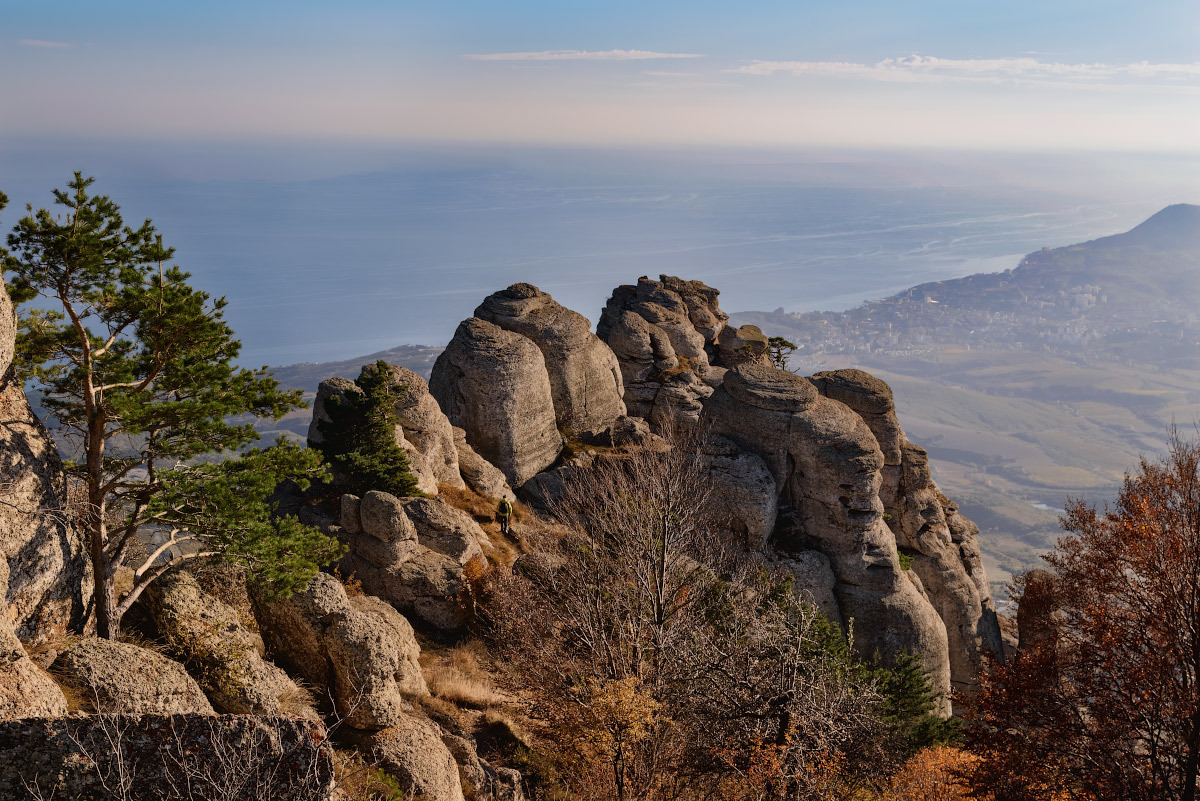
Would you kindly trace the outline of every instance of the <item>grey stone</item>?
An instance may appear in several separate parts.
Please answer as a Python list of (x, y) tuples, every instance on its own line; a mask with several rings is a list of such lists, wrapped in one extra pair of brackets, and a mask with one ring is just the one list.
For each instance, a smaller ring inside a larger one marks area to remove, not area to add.
[(550, 383), (558, 428), (575, 435), (602, 430), (627, 411), (623, 401), (623, 382), (619, 364), (611, 349), (590, 330), (590, 323), (581, 315), (560, 305), (549, 295), (528, 284), (517, 284), (487, 297), (475, 311), (475, 317), (491, 322), (504, 329), (527, 337), (542, 351)]
[(470, 318), (460, 324), (454, 337), (435, 363), (429, 388), (451, 422), (466, 431), (466, 439), (478, 454), (500, 469), (515, 489), (554, 462), (562, 448), (563, 440), (558, 430), (550, 382), (542, 351), (529, 339), (477, 318)]
[(190, 713), (213, 714), (213, 708), (199, 686), (181, 665), (155, 652), (127, 643), (89, 637), (72, 645), (59, 655), (51, 669), (64, 685), (70, 686), (83, 705), (91, 711), (127, 714), (171, 714)]
[(450, 752), (442, 741), (439, 729), (430, 721), (406, 714), (388, 728), (368, 734), (353, 733), (349, 735), (359, 750), (369, 755), (370, 760), (399, 781), (402, 791), (409, 795), (427, 798), (431, 801), (463, 801), (464, 797), (457, 765)]

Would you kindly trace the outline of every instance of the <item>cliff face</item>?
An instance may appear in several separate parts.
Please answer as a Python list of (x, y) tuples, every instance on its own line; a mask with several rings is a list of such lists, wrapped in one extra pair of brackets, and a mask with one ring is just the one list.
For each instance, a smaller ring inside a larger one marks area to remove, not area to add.
[(7, 563), (8, 585), (1, 585), (3, 621), (12, 627), (18, 637), (28, 642), (39, 642), (80, 624), (90, 587), (83, 537), (65, 514), (63, 470), (56, 446), (32, 410), (20, 383), (13, 379), (11, 367), (15, 336), (13, 310), (6, 291), (0, 282), (0, 557)]

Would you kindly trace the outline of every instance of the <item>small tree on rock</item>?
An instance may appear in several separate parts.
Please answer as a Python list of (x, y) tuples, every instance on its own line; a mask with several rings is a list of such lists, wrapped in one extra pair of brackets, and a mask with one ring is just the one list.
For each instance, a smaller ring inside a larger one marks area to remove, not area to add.
[(393, 372), (387, 363), (381, 360), (365, 369), (355, 382), (360, 391), (331, 396), (325, 409), (329, 419), (317, 422), (324, 441), (313, 446), (322, 453), (333, 469), (334, 484), (345, 491), (359, 495), (372, 490), (387, 492), (398, 497), (423, 495), (418, 486), (406, 453), (396, 440), (396, 432), (399, 425), (395, 404), (404, 389), (393, 384)]
[[(9, 236), (0, 259), (14, 302), (22, 307), (15, 365), (19, 379), (35, 381), (44, 392), (43, 405), (78, 457), (67, 468), (87, 488), (83, 521), (94, 577), (93, 615), (100, 637), (119, 637), (121, 617), (153, 579), (189, 560), (218, 556), (246, 566), (253, 578), (282, 593), (302, 585), (341, 550), (337, 542), (291, 518), (273, 516), (270, 498), (278, 482), (290, 477), (303, 485), (324, 474), (317, 456), (284, 442), (231, 459), (211, 461), (211, 455), (232, 455), (259, 438), (249, 422), (231, 422), (238, 415), (278, 418), (301, 403), (299, 391), (284, 391), (262, 370), (241, 369), (234, 364), (241, 345), (222, 316), (226, 303), (188, 285), (190, 274), (167, 264), (173, 256), (149, 220), (136, 229), (124, 225), (118, 206), (106, 197), (87, 194), (93, 180), (76, 173), (67, 190), (53, 192), (65, 215), (30, 208)], [(122, 566), (133, 569), (133, 587), (118, 599), (114, 572)], [(165, 535), (161, 545), (147, 547), (151, 530)]]
[(785, 338), (780, 336), (775, 336), (768, 339), (769, 354), (772, 365), (779, 369), (788, 370), (789, 356), (797, 349), (796, 345)]

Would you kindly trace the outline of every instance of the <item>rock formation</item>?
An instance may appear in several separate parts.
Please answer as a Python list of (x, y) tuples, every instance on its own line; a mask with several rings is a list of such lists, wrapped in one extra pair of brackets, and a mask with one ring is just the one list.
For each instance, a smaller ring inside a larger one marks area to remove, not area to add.
[(460, 324), (453, 338), (434, 365), (429, 388), (451, 422), (466, 431), (466, 440), (482, 456), (502, 471), (514, 489), (553, 463), (561, 450), (564, 441), (558, 430), (550, 381), (542, 351), (530, 339), (478, 318), (469, 318)]
[(982, 565), (976, 536), (979, 530), (938, 491), (931, 478), (926, 451), (908, 442), (897, 420), (891, 389), (881, 380), (860, 370), (840, 370), (815, 374), (812, 381), (821, 393), (842, 403), (859, 414), (871, 430), (884, 456), (879, 495), (900, 549), (913, 558), (912, 569), (920, 578), (924, 591), (946, 625), (949, 642), (951, 674), (955, 690), (968, 692), (974, 687), (986, 654), (1003, 659), (1000, 629)]
[(464, 797), (457, 763), (441, 739), (441, 733), (437, 726), (426, 720), (411, 716), (404, 716), (388, 728), (355, 737), (355, 744), (384, 770), (398, 779), (404, 792), (415, 797), (427, 798), (433, 801), (463, 801)]
[(335, 776), (331, 748), (320, 723), (283, 717), (269, 717), (151, 714), (15, 720), (0, 725), (0, 799), (58, 798), (65, 799), (113, 798), (140, 799), (179, 798), (178, 787), (187, 787), (195, 799), (269, 798), (330, 799)]
[(492, 323), (507, 331), (519, 334), (531, 340), (542, 352), (549, 379), (558, 428), (572, 435), (590, 434), (605, 429), (626, 412), (620, 368), (613, 351), (590, 330), (590, 323), (581, 315), (560, 305), (549, 295), (526, 283), (518, 283), (487, 297), (475, 311), (475, 317)]
[(13, 311), (6, 291), (0, 281), (0, 561), (7, 563), (8, 579), (0, 610), (19, 638), (28, 643), (39, 643), (57, 634), (80, 627), (86, 600), (90, 593), (90, 572), (82, 536), (70, 520), (65, 499), (63, 470), (55, 444), (30, 407), (20, 382), (13, 377), (11, 367), (15, 333)]
[(463, 565), (482, 554), (482, 546), (488, 543), (487, 535), (470, 516), (437, 498), (400, 499), (383, 492), (369, 492), (361, 500), (349, 494), (342, 497), (340, 526), (327, 529), (349, 546), (339, 566), (342, 573), (360, 582), (365, 591), (443, 631), (457, 631), (464, 621), (454, 598), (463, 587)]
[(884, 509), (879, 496), (884, 456), (865, 421), (844, 404), (821, 395), (811, 381), (771, 367), (748, 363), (728, 371), (704, 409), (704, 423), (742, 448), (762, 457), (774, 478), (782, 502), (795, 512), (785, 538), (795, 550), (818, 550), (828, 557), (836, 580), (833, 590), (843, 619), (854, 618), (855, 645), (867, 656), (877, 650), (886, 656), (908, 650), (922, 654), (923, 665), (935, 691), (943, 695), (948, 712), (950, 668), (945, 624), (911, 576), (900, 568), (896, 538), (883, 519)]
[(263, 715), (285, 714), (316, 719), (316, 714), (307, 703), (305, 694), (281, 669), (261, 657), (262, 640), (242, 625), (235, 610), (203, 591), (193, 576), (185, 571), (175, 571), (159, 579), (148, 587), (140, 601), (153, 623), (159, 637), (192, 668), (191, 673), (218, 712)]
[(490, 498), (506, 498), (511, 501), (516, 500), (516, 496), (508, 485), (505, 474), (477, 453), (466, 440), (466, 431), (456, 426), (453, 429), (461, 475), (467, 486), (479, 493)]
[[(66, 699), (62, 691), (49, 675), (45, 672), (29, 657), (7, 620), (0, 619), (0, 720), (35, 716), (58, 717), (66, 714), (68, 708)], [(0, 580), (6, 571), (5, 563), (0, 562)]]
[(404, 693), (424, 694), (428, 692), (416, 658), (420, 650), (409, 622), (382, 600), (369, 596), (348, 597), (343, 585), (331, 575), (318, 573), (305, 590), (285, 599), (272, 599), (257, 593), (252, 594), (254, 610), (268, 650), (274, 659), (320, 694), (332, 696), (336, 713), (354, 728), (372, 730), (397, 724), (410, 708)]
[(153, 714), (165, 715), (195, 713), (213, 714), (213, 708), (199, 686), (181, 665), (153, 651), (128, 643), (95, 638), (87, 638), (71, 646), (58, 656), (50, 670), (70, 689), (80, 704), (88, 711), (136, 715)]
[(596, 333), (608, 343), (618, 358), (625, 387), (625, 402), (630, 414), (647, 419), (658, 427), (696, 424), (702, 406), (726, 368), (745, 363), (768, 363), (767, 339), (757, 327), (727, 328), (728, 316), (717, 306), (718, 291), (704, 284), (664, 275), (657, 281), (642, 276), (636, 285), (623, 285), (614, 290), (602, 313)]

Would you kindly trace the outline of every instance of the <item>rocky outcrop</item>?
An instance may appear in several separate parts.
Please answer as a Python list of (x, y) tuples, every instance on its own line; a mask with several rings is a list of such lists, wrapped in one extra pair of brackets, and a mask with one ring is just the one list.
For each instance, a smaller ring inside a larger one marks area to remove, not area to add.
[(698, 422), (702, 405), (727, 368), (746, 363), (768, 364), (767, 339), (756, 326), (727, 327), (728, 316), (717, 306), (718, 291), (702, 283), (663, 275), (658, 282), (642, 276), (636, 285), (619, 286), (608, 300), (597, 327), (597, 334), (609, 344), (619, 361), (625, 389), (625, 401), (629, 414), (645, 418), (661, 430), (678, 425), (693, 426)]
[(320, 723), (283, 717), (146, 714), (16, 720), (0, 723), (0, 799), (54, 798), (66, 799), (121, 798), (130, 801), (156, 801), (185, 798), (201, 801), (245, 798), (331, 800), (335, 776), (331, 751)]
[(422, 718), (406, 715), (386, 729), (353, 737), (355, 745), (383, 770), (397, 779), (404, 794), (438, 801), (463, 801), (464, 797), (457, 764), (441, 738), (441, 733), (436, 725)]
[(896, 538), (883, 519), (884, 511), (879, 495), (885, 458), (869, 426), (846, 405), (820, 394), (812, 382), (782, 370), (751, 363), (729, 370), (704, 409), (704, 423), (743, 449), (761, 456), (780, 490), (780, 501), (795, 512), (789, 519), (794, 530), (785, 535), (795, 550), (818, 550), (827, 556), (836, 580), (833, 591), (843, 618), (855, 618), (855, 644), (863, 654), (894, 654), (907, 650), (919, 653), (934, 690), (943, 696), (942, 711), (949, 711), (950, 671), (946, 626), (915, 581), (900, 568)]
[(466, 440), (466, 432), (455, 425), (453, 430), (461, 475), (467, 486), (485, 496), (496, 499), (505, 498), (514, 502), (517, 498), (509, 486), (504, 473), (494, 466), (475, 451)]
[(90, 573), (82, 535), (70, 519), (66, 505), (62, 467), (56, 447), (29, 404), (20, 382), (14, 379), (10, 370), (15, 332), (12, 307), (5, 289), (0, 281), (0, 560), (6, 563), (8, 571), (7, 590), (0, 598), (0, 612), (22, 641), (39, 644), (52, 636), (80, 628), (86, 601), (91, 592)]
[(51, 671), (74, 695), (81, 707), (89, 711), (135, 715), (151, 714), (166, 715), (193, 713), (213, 714), (213, 709), (200, 687), (181, 665), (153, 651), (127, 643), (89, 637), (73, 645), (60, 654), (51, 667)]
[(808, 550), (793, 554), (779, 560), (777, 564), (795, 576), (796, 586), (804, 600), (821, 611), (829, 621), (845, 628), (846, 624), (842, 616), (834, 591), (837, 581), (828, 557), (818, 551)]
[(254, 609), (269, 655), (319, 694), (332, 696), (336, 714), (357, 729), (378, 729), (396, 724), (410, 708), (403, 695), (428, 693), (417, 659), (420, 650), (409, 622), (385, 602), (370, 596), (349, 597), (341, 583), (333, 577), (319, 572), (305, 590), (284, 599), (266, 597), (259, 593), (251, 593)]
[[(8, 622), (0, 618), (0, 720), (25, 717), (58, 717), (66, 714), (68, 707), (64, 694), (52, 678), (30, 659)], [(0, 587), (3, 587), (5, 564), (0, 561)]]
[(434, 365), (429, 388), (451, 422), (465, 431), (467, 440), (476, 452), (503, 472), (515, 489), (554, 462), (562, 448), (563, 440), (558, 430), (552, 391), (544, 357), (540, 349), (528, 338), (477, 318), (470, 318), (460, 324), (453, 338)]
[(926, 451), (908, 442), (897, 419), (891, 388), (881, 380), (860, 370), (841, 370), (814, 374), (812, 382), (823, 394), (842, 403), (860, 415), (871, 430), (884, 457), (879, 494), (899, 547), (913, 558), (912, 568), (919, 578), (927, 596), (947, 627), (951, 673), (955, 691), (972, 692), (986, 656), (1003, 661), (1003, 647), (997, 618), (983, 570), (976, 536), (979, 530), (938, 491), (931, 477)]
[(492, 323), (503, 329), (526, 337), (536, 345), (542, 353), (547, 370), (558, 428), (574, 436), (585, 435), (603, 430), (626, 413), (620, 367), (612, 350), (591, 331), (590, 323), (581, 315), (560, 305), (549, 295), (526, 283), (518, 283), (487, 297), (475, 311), (475, 317)]
[(497, 768), (480, 758), (474, 744), (465, 738), (443, 733), (442, 741), (457, 763), (464, 785), (469, 784), (474, 797), (480, 801), (524, 801), (525, 797), (521, 773), (511, 768)]
[(188, 666), (215, 709), (219, 712), (262, 715), (283, 714), (316, 719), (316, 714), (307, 701), (306, 694), (280, 669), (260, 655), (261, 639), (241, 625), (235, 610), (202, 590), (195, 578), (187, 572), (175, 571), (157, 580), (147, 588), (139, 603), (148, 614), (160, 638)]
[(482, 554), (482, 546), (488, 543), (487, 535), (470, 516), (437, 498), (399, 499), (386, 493), (369, 492), (360, 500), (350, 494), (342, 497), (340, 526), (330, 531), (349, 546), (338, 567), (344, 575), (354, 577), (368, 593), (386, 600), (407, 614), (412, 614), (436, 628), (446, 631), (457, 631), (464, 622), (456, 598), (463, 587), (463, 565)]

